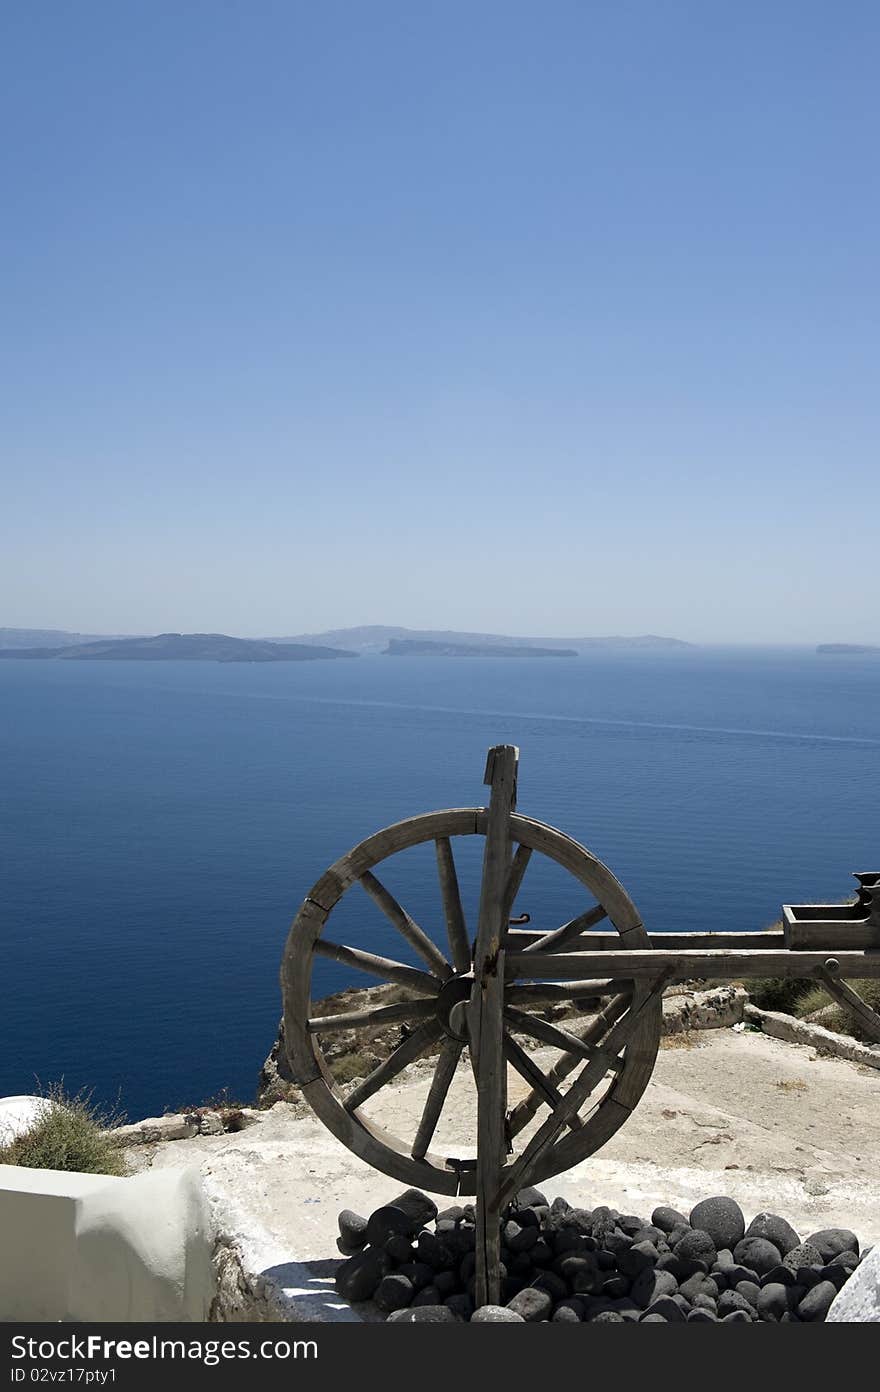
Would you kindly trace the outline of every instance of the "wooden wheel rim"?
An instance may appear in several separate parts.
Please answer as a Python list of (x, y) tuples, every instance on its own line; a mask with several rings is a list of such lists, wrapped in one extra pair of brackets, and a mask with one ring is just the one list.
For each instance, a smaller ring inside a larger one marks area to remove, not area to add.
[[(360, 1113), (347, 1111), (315, 1036), (308, 1027), (314, 949), (330, 913), (345, 892), (367, 872), (395, 853), (440, 838), (486, 834), (486, 808), (449, 809), (421, 815), (392, 825), (366, 839), (333, 864), (310, 890), (294, 919), (285, 946), (281, 974), (286, 1049), (293, 1076), (315, 1113), (345, 1146), (375, 1168), (407, 1184), (454, 1196), (475, 1193), (475, 1162), (428, 1152), (421, 1160), (411, 1156), (412, 1143), (397, 1138)], [(646, 1005), (639, 1024), (625, 1048), (620, 1072), (580, 1128), (561, 1137), (538, 1159), (529, 1176), (531, 1182), (540, 1182), (577, 1164), (603, 1145), (622, 1125), (643, 1094), (654, 1067), (661, 1033), (662, 1007), (659, 998)], [(513, 813), (509, 820), (511, 841), (546, 856), (570, 872), (599, 902), (626, 949), (649, 949), (651, 944), (634, 904), (608, 867), (565, 833), (544, 823)], [(650, 987), (635, 981), (631, 1009), (638, 1009)], [(501, 1170), (501, 1183), (513, 1165), (513, 1158)]]

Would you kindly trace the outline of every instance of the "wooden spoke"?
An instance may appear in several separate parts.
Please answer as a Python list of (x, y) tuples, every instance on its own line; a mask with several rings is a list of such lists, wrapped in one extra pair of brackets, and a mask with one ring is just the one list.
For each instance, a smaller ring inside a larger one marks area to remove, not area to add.
[[(605, 1035), (629, 1007), (632, 997), (631, 992), (624, 992), (614, 998), (602, 1012), (580, 1031), (581, 1041), (591, 1046), (598, 1046)], [(535, 1090), (511, 1111), (508, 1119), (508, 1134), (512, 1139), (533, 1119), (541, 1103), (541, 1096)], [(550, 1074), (552, 1081), (557, 1084), (570, 1074), (581, 1060), (581, 1054), (565, 1053), (556, 1063)]]
[(662, 972), (636, 1007), (629, 1010), (612, 1028), (605, 1043), (597, 1052), (596, 1057), (585, 1064), (581, 1072), (555, 1109), (532, 1137), (515, 1163), (511, 1166), (506, 1179), (500, 1188), (495, 1201), (501, 1207), (526, 1183), (531, 1167), (546, 1148), (579, 1110), (606, 1072), (608, 1060), (615, 1057), (624, 1048), (638, 1028), (641, 1019), (648, 1006), (661, 995), (669, 977), (669, 972)]
[(371, 872), (367, 871), (360, 877), (359, 882), (365, 890), (390, 921), (436, 974), (442, 979), (448, 979), (453, 973), (446, 959), (430, 938), (402, 907), (394, 897)]
[(607, 917), (607, 912), (602, 905), (596, 905), (593, 909), (589, 910), (524, 948), (524, 952), (531, 954), (538, 952), (551, 953), (560, 949)]
[(309, 1018), (306, 1026), (311, 1034), (325, 1034), (347, 1030), (374, 1026), (379, 1027), (384, 1024), (433, 1016), (436, 1009), (435, 1000), (422, 998), (370, 1009)]
[(328, 958), (362, 971), (408, 987), (422, 995), (436, 995), (440, 987), (437, 978), (419, 970), (400, 963), (368, 952), (338, 944), (320, 938), (315, 941), (314, 950), (315, 955)]
[(875, 1043), (880, 1043), (880, 1017), (848, 983), (834, 976), (825, 969), (816, 974), (828, 992), (838, 1003), (857, 1017), (864, 1031)]
[[(562, 1102), (562, 1095), (551, 1080), (509, 1033), (505, 1030), (504, 1049), (505, 1055), (509, 1063), (524, 1079), (534, 1091), (541, 1094), (542, 1098), (552, 1109)], [(571, 1125), (576, 1128), (581, 1126), (580, 1118), (575, 1117)]]
[(437, 1064), (413, 1145), (411, 1155), (416, 1159), (422, 1159), (426, 1155), (435, 1131), (464, 1046), (463, 1042), (448, 1038), (442, 1043)]
[(471, 964), (471, 949), (461, 901), (459, 885), (449, 837), (438, 837), (435, 843), (439, 878), (450, 948), (455, 969), (461, 973), (469, 971)]
[(345, 1110), (351, 1113), (388, 1082), (399, 1074), (404, 1068), (422, 1055), (443, 1033), (437, 1021), (428, 1021), (407, 1037), (389, 1056), (346, 1096), (344, 1103)]
[(594, 1057), (597, 1051), (595, 1046), (587, 1043), (580, 1037), (560, 1027), (528, 1013), (514, 1008), (507, 1008), (504, 1013), (508, 1023), (519, 1031), (555, 1048), (559, 1049), (565, 1054), (570, 1054), (587, 1059)]
[(513, 856), (503, 893), (502, 906), (502, 924), (505, 929), (529, 862), (532, 852), (530, 848), (520, 844)]
[(625, 990), (629, 983), (623, 979), (598, 980), (563, 983), (529, 983), (507, 984), (505, 996), (507, 1002), (516, 1005), (536, 1007), (556, 1003), (577, 1003), (585, 1013), (591, 1005), (618, 994)]

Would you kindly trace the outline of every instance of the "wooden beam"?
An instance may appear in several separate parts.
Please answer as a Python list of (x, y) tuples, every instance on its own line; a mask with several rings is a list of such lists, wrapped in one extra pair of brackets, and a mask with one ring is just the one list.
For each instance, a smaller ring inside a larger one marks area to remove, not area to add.
[(385, 1024), (432, 1016), (436, 1010), (436, 1003), (431, 999), (422, 998), (417, 1000), (407, 1001), (370, 1009), (309, 1018), (307, 1025), (309, 1032), (315, 1034), (327, 1034), (352, 1029), (371, 1027), (379, 1028)]
[(516, 804), (518, 752), (515, 746), (497, 746), (489, 751), (484, 780), (491, 788), (485, 842), (478, 923), (474, 959), (474, 982), (468, 1014), (472, 1053), (476, 1065), (478, 1102), (477, 1132), (475, 1305), (500, 1303), (500, 1206), (494, 1201), (506, 1155), (505, 1119), (506, 1109), (506, 1063), (503, 1044), (504, 955), (503, 944), (506, 930), (505, 897), (511, 874), (510, 816)]
[(603, 973), (629, 979), (651, 977), (665, 972), (668, 981), (714, 978), (785, 977), (814, 977), (831, 962), (837, 964), (831, 973), (852, 979), (860, 977), (880, 977), (880, 951), (843, 953), (759, 950), (750, 951), (704, 950), (667, 951), (655, 950), (543, 955), (507, 952), (506, 969), (512, 979), (562, 980)]
[(856, 1016), (864, 1030), (874, 1042), (880, 1043), (880, 1017), (847, 982), (833, 976), (825, 969), (817, 973), (817, 979), (821, 981), (828, 992), (839, 1004)]
[[(782, 929), (757, 932), (672, 932), (647, 934), (652, 948), (661, 950), (728, 949), (781, 949), (785, 947), (784, 934)], [(586, 931), (569, 943), (568, 951), (614, 951), (623, 946), (622, 938), (615, 932), (592, 932)], [(510, 928), (506, 947), (512, 951), (533, 951), (541, 941), (550, 936), (533, 929), (520, 929)]]
[(528, 953), (542, 952), (554, 952), (576, 939), (607, 917), (607, 912), (601, 904), (596, 906), (553, 931), (538, 937), (522, 949)]

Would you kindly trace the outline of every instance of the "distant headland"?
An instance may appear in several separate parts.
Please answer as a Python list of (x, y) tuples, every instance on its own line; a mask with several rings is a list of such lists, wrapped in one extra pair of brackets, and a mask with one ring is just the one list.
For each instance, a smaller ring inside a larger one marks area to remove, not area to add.
[(816, 653), (824, 655), (880, 654), (880, 646), (845, 643), (825, 643), (817, 646)]
[(525, 657), (538, 658), (577, 657), (576, 650), (567, 648), (548, 648), (518, 644), (509, 645), (490, 643), (461, 643), (406, 639), (391, 639), (385, 651), (385, 655), (401, 657), (436, 656), (445, 657), (464, 657), (487, 656), (497, 658)]
[(166, 633), (155, 636), (98, 640), (56, 646), (14, 647), (0, 648), (0, 659), (44, 659), (90, 661), (135, 660), (142, 661), (288, 662), (355, 657), (355, 653), (325, 646), (243, 639), (221, 634), (194, 634)]
[[(316, 643), (330, 645), (365, 654), (389, 654), (391, 643), (432, 645), (433, 655), (462, 655), (457, 653), (438, 653), (437, 648), (468, 648), (468, 655), (475, 655), (474, 649), (480, 649), (479, 655), (500, 655), (493, 650), (504, 648), (512, 650), (507, 655), (521, 656), (528, 655), (527, 650), (543, 649), (552, 654), (579, 654), (607, 651), (693, 651), (694, 645), (679, 639), (652, 635), (567, 638), (548, 637), (521, 637), (488, 633), (448, 630), (418, 630), (397, 626), (369, 625), (273, 639), (277, 642)], [(428, 655), (429, 649), (419, 654), (408, 648), (406, 655)], [(396, 650), (390, 655), (405, 655)]]

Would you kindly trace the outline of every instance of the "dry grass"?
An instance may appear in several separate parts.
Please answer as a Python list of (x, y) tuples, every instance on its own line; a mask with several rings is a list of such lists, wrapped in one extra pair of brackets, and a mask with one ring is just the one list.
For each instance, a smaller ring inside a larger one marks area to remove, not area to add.
[(689, 1049), (701, 1046), (702, 1042), (695, 1031), (684, 1031), (661, 1036), (660, 1046), (661, 1050)]
[(124, 1118), (118, 1115), (108, 1115), (93, 1104), (91, 1092), (82, 1091), (73, 1096), (67, 1095), (61, 1083), (47, 1089), (45, 1096), (47, 1105), (33, 1125), (23, 1134), (0, 1149), (0, 1163), (32, 1168), (113, 1175), (125, 1174), (123, 1151), (104, 1133), (122, 1123)]
[(807, 1090), (807, 1083), (801, 1080), (795, 1079), (784, 1079), (775, 1081), (775, 1087), (781, 1091), (788, 1092), (802, 1092)]

